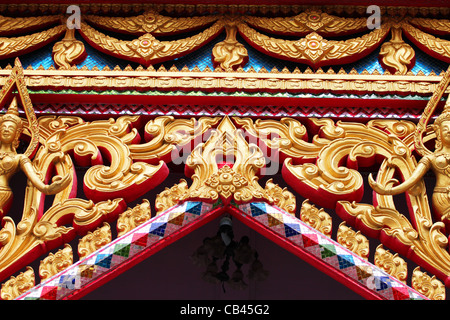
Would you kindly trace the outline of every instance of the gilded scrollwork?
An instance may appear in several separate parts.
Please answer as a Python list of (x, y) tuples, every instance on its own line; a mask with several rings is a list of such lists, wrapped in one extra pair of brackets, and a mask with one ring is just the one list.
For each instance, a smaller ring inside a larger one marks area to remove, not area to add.
[(183, 195), (182, 200), (193, 199), (199, 199), (216, 202), (220, 197), (223, 201), (230, 201), (232, 197), (237, 203), (247, 202), (253, 199), (268, 199), (271, 203), (273, 200), (267, 193), (258, 183), (257, 173), (265, 164), (264, 154), (258, 146), (254, 144), (248, 144), (243, 135), (242, 131), (236, 129), (230, 118), (225, 117), (215, 130), (211, 134), (210, 138), (205, 143), (201, 143), (197, 145), (187, 159), (186, 164), (192, 174), (193, 183), (189, 188), (187, 193)]
[(410, 45), (403, 41), (402, 36), (402, 30), (398, 27), (391, 27), (391, 40), (382, 44), (381, 49), (379, 54), (382, 58), (381, 60), (385, 67), (392, 73), (398, 72), (401, 74), (405, 74), (412, 68), (415, 61), (415, 51)]
[(421, 18), (417, 17), (410, 20), (410, 23), (417, 27), (418, 27), (425, 30), (433, 32), (437, 32), (440, 34), (449, 34), (450, 32), (450, 20), (446, 19)]
[[(343, 17), (327, 13), (324, 9), (304, 7), (302, 11), (294, 16), (266, 17), (268, 16), (230, 14), (226, 11), (193, 16), (166, 16), (160, 13), (162, 8), (149, 6), (141, 15), (122, 17), (91, 14), (83, 15), (81, 33), (86, 41), (102, 52), (147, 66), (164, 61), (171, 60), (198, 49), (204, 44), (215, 37), (225, 28), (227, 33), (227, 39), (217, 44), (213, 50), (213, 63), (219, 71), (235, 70), (245, 64), (249, 57), (246, 48), (235, 39), (236, 30), (252, 45), (266, 54), (280, 58), (308, 64), (316, 68), (326, 65), (344, 64), (359, 58), (371, 52), (383, 42), (391, 29), (392, 39), (384, 44), (380, 56), (388, 70), (405, 74), (410, 69), (414, 59), (414, 50), (400, 38), (402, 32), (423, 50), (441, 60), (448, 61), (449, 57), (447, 40), (434, 37), (436, 35), (448, 33), (448, 20), (432, 18), (419, 18), (408, 16), (399, 21), (395, 15), (399, 13), (391, 8), (380, 27), (367, 33), (367, 17), (357, 18)], [(44, 44), (54, 41), (66, 31), (66, 27), (63, 23), (56, 27), (32, 34), (16, 37), (2, 37), (4, 47), (0, 52), (0, 57), (5, 58), (18, 55), (36, 49)], [(0, 35), (10, 35), (48, 27), (64, 20), (60, 15), (47, 16), (23, 17), (12, 18), (0, 15)], [(67, 68), (80, 62), (85, 54), (82, 41), (66, 38), (54, 44), (54, 60), (57, 67)], [(106, 35), (95, 28), (140, 36), (134, 40), (126, 41)], [(198, 32), (192, 37), (170, 41), (160, 41), (155, 37), (182, 34), (188, 32)], [(328, 36), (344, 36), (365, 32), (361, 37), (338, 41), (324, 39)], [(256, 29), (272, 34), (303, 37), (295, 41), (271, 37), (260, 33)]]
[(225, 20), (224, 21), (226, 33), (226, 39), (220, 42), (215, 45), (212, 51), (213, 63), (216, 68), (219, 67), (225, 71), (235, 70), (239, 67), (243, 67), (249, 61), (248, 52), (244, 45), (238, 42), (236, 38), (237, 32), (237, 19), (232, 17)]
[[(81, 236), (107, 221), (112, 221), (126, 209), (126, 203), (137, 198), (155, 186), (167, 176), (167, 168), (163, 161), (158, 160), (155, 165), (132, 159), (129, 146), (137, 143), (139, 139), (137, 131), (133, 126), (139, 119), (134, 116), (124, 116), (117, 119), (84, 122), (80, 117), (42, 117), (36, 120), (30, 98), (27, 93), (20, 64), (18, 62), (11, 74), (11, 81), (1, 90), (0, 102), (7, 103), (5, 98), (14, 88), (16, 82), (21, 102), (26, 112), (27, 120), (23, 120), (16, 115), (16, 100), (14, 100), (9, 112), (2, 118), (4, 124), (11, 123), (11, 127), (2, 129), (2, 147), (4, 150), (4, 159), (24, 157), (22, 169), (27, 171), (28, 182), (25, 191), (23, 215), (18, 223), (8, 216), (3, 217), (3, 227), (0, 231), (0, 241), (2, 245), (0, 252), (0, 275), (4, 277), (30, 262), (33, 256), (42, 254), (72, 240), (77, 235)], [(22, 155), (15, 154), (15, 142), (19, 135), (14, 130), (13, 124), (23, 125), (27, 129), (22, 132), (31, 138), (26, 152)], [(88, 200), (77, 198), (77, 189), (75, 165), (89, 167), (84, 176), (84, 192)], [(47, 209), (43, 204), (45, 193), (56, 193), (52, 202)], [(63, 178), (50, 180), (54, 172)], [(4, 198), (7, 202), (10, 193), (6, 192)], [(3, 183), (8, 183), (5, 175)], [(5, 150), (9, 146), (12, 150)]]
[(174, 206), (180, 202), (183, 196), (188, 190), (188, 184), (185, 179), (181, 179), (179, 183), (169, 188), (166, 187), (165, 190), (158, 194), (155, 201), (155, 207), (157, 211), (157, 214), (159, 214), (170, 208)]
[(7, 35), (19, 33), (24, 33), (28, 31), (49, 26), (60, 22), (61, 17), (57, 15), (48, 15), (46, 16), (18, 17), (14, 17), (0, 16), (0, 35)]
[(63, 34), (65, 30), (65, 26), (61, 25), (49, 29), (29, 35), (14, 37), (0, 37), (0, 58), (4, 59), (12, 57), (15, 57), (31, 50), (35, 50), (42, 47), (44, 45), (55, 40)]
[(403, 24), (402, 27), (403, 30), (409, 39), (414, 43), (422, 50), (427, 53), (443, 61), (448, 62), (450, 61), (450, 41), (443, 39), (437, 37), (423, 31), (415, 27), (410, 24)]

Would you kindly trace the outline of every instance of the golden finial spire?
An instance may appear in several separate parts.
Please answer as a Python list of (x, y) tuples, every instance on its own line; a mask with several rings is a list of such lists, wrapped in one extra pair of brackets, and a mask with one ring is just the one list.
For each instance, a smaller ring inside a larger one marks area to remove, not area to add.
[(17, 98), (15, 97), (14, 97), (6, 113), (7, 114), (11, 114), (17, 116), (19, 116), (18, 106), (17, 102)]

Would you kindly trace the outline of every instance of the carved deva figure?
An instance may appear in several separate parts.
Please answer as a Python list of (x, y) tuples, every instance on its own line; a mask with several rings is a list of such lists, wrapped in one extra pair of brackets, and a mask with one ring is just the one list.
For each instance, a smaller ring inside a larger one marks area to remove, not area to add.
[(443, 111), (436, 119), (432, 127), (436, 136), (436, 145), (434, 153), (425, 147), (422, 140), (422, 134), (426, 129), (427, 123), (436, 107), (437, 103), (441, 98), (450, 81), (450, 67), (440, 84), (438, 89), (433, 95), (424, 111), (416, 129), (415, 136), (415, 146), (417, 151), (422, 157), (417, 166), (409, 178), (400, 184), (395, 186), (390, 185), (386, 186), (382, 186), (373, 179), (371, 175), (369, 177), (369, 183), (374, 191), (380, 194), (387, 195), (396, 195), (412, 189), (422, 178), (427, 171), (431, 169), (434, 173), (436, 178), (436, 182), (432, 198), (432, 205), (435, 213), (442, 219), (450, 220), (450, 96), (448, 97)]
[(54, 177), (53, 181), (50, 185), (46, 185), (40, 178), (27, 155), (21, 154), (17, 154), (16, 149), (19, 144), (19, 138), (23, 129), (22, 121), (19, 115), (16, 98), (14, 97), (6, 113), (0, 117), (0, 216), (6, 213), (11, 204), (13, 195), (9, 185), (9, 181), (14, 174), (20, 169), (23, 171), (31, 183), (40, 191), (48, 195), (57, 193), (69, 185), (71, 179), (69, 175), (63, 177), (59, 176)]

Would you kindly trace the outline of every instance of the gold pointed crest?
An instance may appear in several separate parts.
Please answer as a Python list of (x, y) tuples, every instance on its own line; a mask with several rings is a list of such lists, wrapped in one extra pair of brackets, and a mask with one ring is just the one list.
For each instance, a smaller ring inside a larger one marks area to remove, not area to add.
[[(34, 110), (26, 85), (23, 72), (23, 68), (18, 58), (15, 59), (15, 64), (5, 84), (0, 92), (0, 106), (4, 107), (5, 104), (10, 100), (13, 93), (13, 89), (17, 88), (18, 93), (28, 121), (28, 128), (31, 135), (31, 139), (27, 149), (24, 155), (31, 157), (37, 149), (39, 141), (39, 131), (38, 122)], [(19, 114), (18, 109), (17, 98), (13, 96), (12, 102), (7, 112), (8, 113), (13, 113), (18, 116)]]

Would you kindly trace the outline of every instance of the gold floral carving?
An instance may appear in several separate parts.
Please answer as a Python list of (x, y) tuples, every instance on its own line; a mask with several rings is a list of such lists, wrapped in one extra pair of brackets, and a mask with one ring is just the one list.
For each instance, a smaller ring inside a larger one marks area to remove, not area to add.
[(306, 11), (295, 16), (270, 18), (251, 16), (245, 16), (244, 21), (256, 28), (280, 34), (303, 34), (312, 32), (316, 32), (323, 35), (345, 34), (363, 31), (367, 26), (367, 18), (342, 18), (330, 15), (320, 10), (308, 9)]
[(414, 149), (415, 124), (407, 121), (375, 120), (365, 124), (340, 121), (336, 123), (330, 119), (308, 119), (309, 128), (314, 128), (315, 135), (306, 140), (307, 129), (295, 120), (287, 118), (276, 120), (253, 120), (245, 118), (233, 118), (239, 126), (252, 136), (258, 136), (269, 148), (276, 149), (287, 157), (282, 170), (285, 180), (300, 194), (323, 207), (335, 209), (344, 220), (352, 222), (360, 231), (376, 238), (393, 239), (402, 244), (401, 248), (408, 248), (417, 257), (415, 261), (422, 261), (443, 274), (449, 274), (450, 256), (447, 250), (447, 237), (442, 233), (444, 225), (441, 221), (433, 222), (424, 185), (422, 181), (406, 194), (412, 209), (410, 213), (411, 220), (397, 211), (393, 198), (387, 195), (374, 194), (376, 205), (358, 203), (362, 198), (363, 178), (357, 168), (374, 165), (378, 161), (382, 161), (377, 180), (382, 185), (386, 185), (397, 171), (406, 181), (412, 174), (418, 163), (412, 153)]
[(363, 55), (367, 54), (383, 41), (391, 27), (387, 24), (383, 24), (380, 28), (360, 37), (343, 41), (327, 40), (315, 32), (309, 33), (306, 37), (296, 41), (282, 39), (270, 37), (258, 32), (244, 23), (239, 23), (238, 28), (239, 32), (245, 37), (245, 39), (265, 53), (277, 57), (301, 63), (306, 63), (315, 67), (326, 64), (332, 64), (342, 59), (351, 59), (355, 60)]
[[(138, 132), (132, 126), (139, 118), (134, 116), (124, 116), (116, 119), (85, 122), (80, 118), (71, 116), (44, 116), (36, 120), (23, 78), (23, 73), (18, 64), (12, 73), (13, 77), (2, 90), (1, 102), (5, 103), (5, 98), (14, 88), (13, 84), (17, 83), (17, 88), (27, 115), (27, 120), (21, 120), (25, 128), (24, 134), (31, 137), (29, 146), (25, 154), (34, 154), (33, 160), (29, 162), (36, 174), (36, 178), (29, 181), (25, 191), (23, 215), (17, 224), (10, 216), (4, 216), (0, 237), (0, 271), (3, 277), (21, 266), (16, 263), (27, 264), (31, 252), (42, 254), (73, 239), (77, 235), (82, 236), (105, 221), (111, 221), (126, 209), (126, 203), (122, 197), (128, 193), (124, 190), (131, 190), (134, 197), (152, 187), (148, 182), (154, 175), (167, 170), (163, 161), (158, 158), (161, 154), (152, 154), (155, 160), (152, 164), (133, 159), (130, 150), (130, 146), (137, 146)], [(89, 167), (84, 176), (84, 190), (90, 201), (78, 198), (74, 179), (59, 180), (69, 182), (55, 195), (51, 204), (46, 209), (42, 204), (45, 199), (43, 193), (55, 187), (53, 183), (40, 189), (35, 184), (51, 176), (49, 170), (53, 170), (59, 175), (65, 177), (74, 177), (74, 165)], [(166, 142), (171, 148), (164, 147), (159, 143), (144, 144), (144, 149), (134, 148), (134, 156), (141, 152), (151, 154), (163, 150), (170, 155), (174, 145)], [(174, 138), (188, 142), (194, 137), (185, 131), (178, 134), (169, 130), (166, 139)], [(104, 165), (103, 158), (104, 153), (108, 155), (108, 165)], [(150, 149), (157, 144), (163, 149)], [(36, 150), (37, 143), (40, 143), (40, 148)]]
[(342, 245), (366, 260), (368, 260), (369, 252), (369, 243), (366, 237), (362, 235), (360, 231), (355, 232), (352, 228), (347, 226), (345, 222), (342, 222), (339, 226), (337, 232), (337, 241)]
[(93, 231), (88, 232), (83, 238), (79, 240), (78, 249), (78, 254), (80, 260), (109, 243), (111, 242), (112, 238), (110, 225), (105, 222), (102, 227), (100, 227)]
[(401, 29), (394, 26), (391, 30), (391, 34), (392, 36), (390, 41), (383, 43), (379, 54), (382, 58), (382, 62), (387, 68), (392, 73), (398, 72), (401, 74), (405, 74), (412, 68), (412, 64), (415, 58), (415, 52), (413, 48), (408, 44), (404, 42), (401, 35), (402, 33)]
[(375, 253), (374, 260), (375, 265), (385, 271), (392, 276), (396, 277), (399, 280), (404, 283), (406, 283), (408, 273), (407, 264), (404, 259), (398, 256), (398, 253), (392, 254), (389, 250), (385, 250), (381, 243), (376, 249)]
[(34, 271), (31, 267), (27, 267), (25, 272), (21, 272), (17, 277), (11, 276), (9, 280), (2, 284), (1, 293), (1, 300), (13, 300), (22, 294), (35, 286), (35, 276)]
[(62, 40), (56, 43), (53, 47), (53, 59), (55, 63), (59, 68), (64, 69), (69, 69), (73, 65), (78, 63), (82, 61), (86, 55), (85, 47), (82, 41), (76, 40), (75, 35), (75, 29), (67, 29), (65, 36)]
[(81, 23), (81, 27), (80, 32), (87, 41), (94, 46), (111, 55), (140, 63), (147, 66), (155, 63), (173, 59), (182, 55), (189, 53), (207, 42), (216, 36), (222, 31), (224, 26), (218, 22), (196, 35), (184, 39), (169, 41), (159, 41), (154, 36), (149, 33), (143, 35), (136, 39), (129, 41), (121, 40), (101, 33), (85, 23)]
[(141, 34), (150, 33), (156, 35), (174, 34), (182, 32), (186, 32), (203, 27), (214, 22), (218, 19), (217, 16), (200, 16), (177, 18), (161, 15), (155, 10), (146, 10), (142, 15), (127, 17), (110, 17), (91, 15), (85, 15), (84, 19), (96, 26), (115, 31), (132, 34)]
[(419, 292), (427, 297), (432, 300), (445, 300), (446, 293), (445, 290), (445, 286), (434, 276), (430, 277), (427, 273), (421, 271), (420, 267), (416, 267), (413, 272), (412, 277), (412, 287)]
[(127, 210), (119, 215), (117, 222), (117, 233), (119, 237), (140, 225), (151, 218), (151, 209), (150, 204), (148, 200), (144, 199), (141, 204), (137, 205), (134, 207)]
[(39, 268), (39, 274), (41, 282), (49, 278), (70, 266), (73, 264), (73, 254), (72, 247), (68, 244), (66, 244), (63, 249), (58, 250), (55, 254), (51, 253), (44, 259), (41, 262)]
[(328, 237), (331, 237), (332, 233), (332, 219), (330, 215), (322, 208), (318, 209), (315, 205), (311, 204), (308, 200), (304, 200), (301, 207), (300, 214), (300, 219), (307, 224), (315, 229), (319, 231)]

